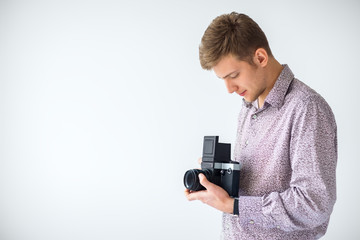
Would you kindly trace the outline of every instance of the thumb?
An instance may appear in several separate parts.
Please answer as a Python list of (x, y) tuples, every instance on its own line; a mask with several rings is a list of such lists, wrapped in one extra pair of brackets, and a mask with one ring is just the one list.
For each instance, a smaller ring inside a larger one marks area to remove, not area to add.
[(212, 183), (208, 181), (204, 174), (201, 173), (197, 176), (199, 176), (200, 184), (206, 188), (206, 189), (211, 188), (211, 185)]

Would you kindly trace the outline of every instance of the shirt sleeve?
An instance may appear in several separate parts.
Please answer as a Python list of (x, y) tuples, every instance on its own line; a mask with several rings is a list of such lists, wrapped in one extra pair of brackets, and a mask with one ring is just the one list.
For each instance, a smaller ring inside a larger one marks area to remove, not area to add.
[(265, 228), (278, 228), (284, 231), (297, 231), (314, 228), (328, 221), (336, 200), (336, 174), (337, 152), (337, 132), (335, 120), (332, 111), (324, 99), (319, 96), (312, 96), (305, 100), (301, 101), (297, 107), (293, 122), (291, 133), (290, 148), (290, 161), (292, 172), (290, 184), (289, 188), (282, 192), (272, 192), (263, 196), (258, 197), (250, 196), (239, 196), (239, 220), (241, 225), (254, 224), (258, 224)]

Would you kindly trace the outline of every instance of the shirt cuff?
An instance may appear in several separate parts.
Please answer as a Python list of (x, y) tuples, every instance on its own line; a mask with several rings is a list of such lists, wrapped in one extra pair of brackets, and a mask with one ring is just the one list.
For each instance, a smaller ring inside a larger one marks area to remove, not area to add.
[(239, 199), (239, 221), (241, 225), (258, 225), (264, 227), (268, 227), (272, 225), (267, 219), (265, 215), (263, 214), (262, 209), (262, 197), (246, 196), (240, 196)]

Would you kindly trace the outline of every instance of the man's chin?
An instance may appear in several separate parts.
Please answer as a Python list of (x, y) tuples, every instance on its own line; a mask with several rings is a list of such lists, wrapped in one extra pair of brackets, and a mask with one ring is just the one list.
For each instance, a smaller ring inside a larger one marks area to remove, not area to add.
[(245, 97), (242, 98), (247, 102), (251, 103), (255, 100), (253, 100), (250, 98), (245, 96)]

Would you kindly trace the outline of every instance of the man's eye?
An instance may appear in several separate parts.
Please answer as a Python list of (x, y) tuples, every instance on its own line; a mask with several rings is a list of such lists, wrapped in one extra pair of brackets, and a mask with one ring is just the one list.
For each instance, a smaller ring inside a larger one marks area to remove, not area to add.
[(239, 73), (236, 74), (229, 77), (232, 79), (233, 79), (237, 77), (238, 77)]

